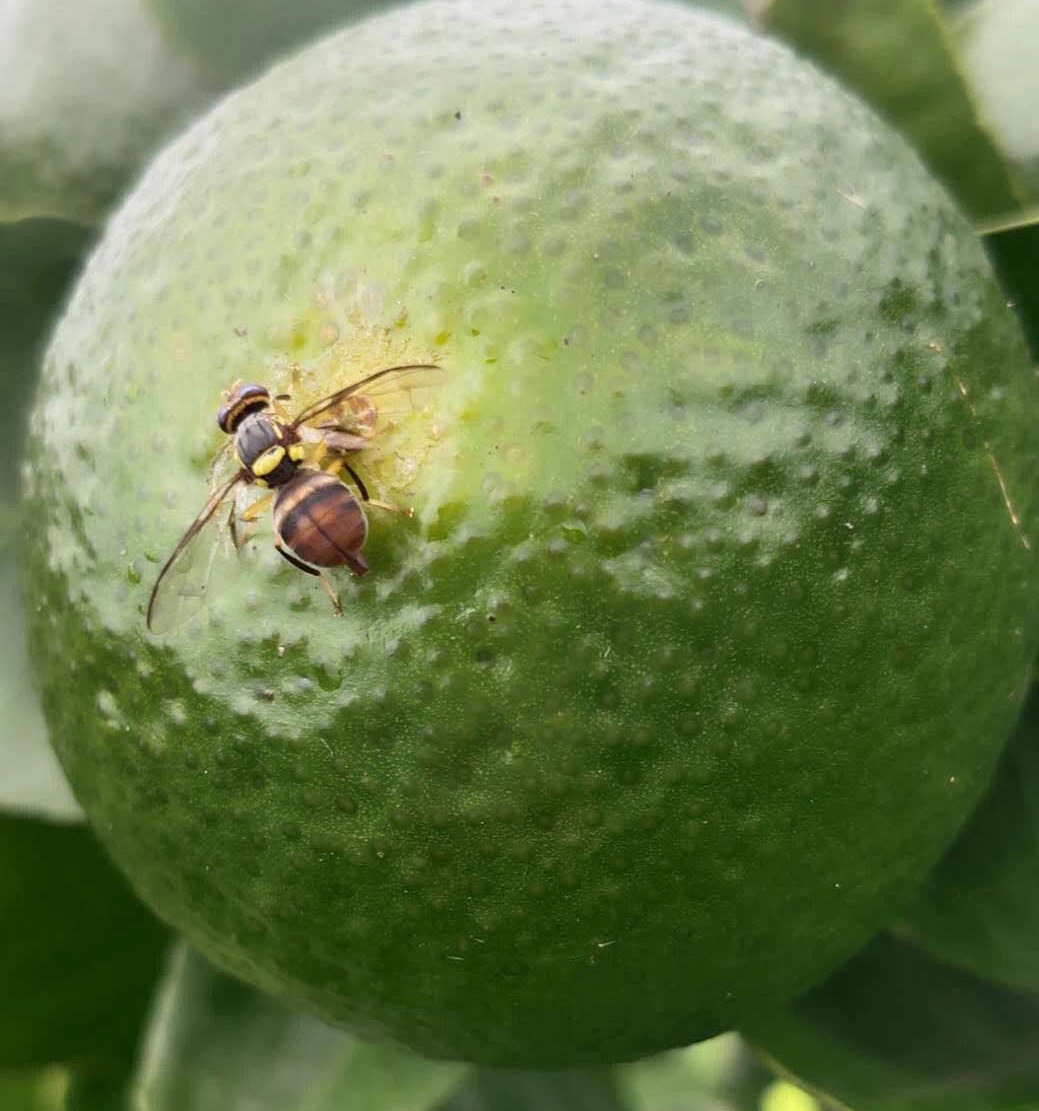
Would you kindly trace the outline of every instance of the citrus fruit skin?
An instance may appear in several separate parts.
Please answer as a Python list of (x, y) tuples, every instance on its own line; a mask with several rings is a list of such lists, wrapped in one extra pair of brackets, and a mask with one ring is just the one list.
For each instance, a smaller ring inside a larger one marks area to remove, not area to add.
[[(25, 474), (30, 519), (28, 594), (34, 656), (56, 746), (76, 792), (107, 846), (149, 904), (222, 966), (333, 1021), (437, 1055), (519, 1066), (618, 1060), (706, 1037), (817, 980), (907, 900), (980, 795), (1015, 714), (1036, 648), (1035, 386), (1017, 325), (966, 222), (901, 141), (855, 100), (783, 49), (713, 15), (632, 0), (466, 4), (436, 0), (386, 14), (319, 43), (231, 97), (160, 156), (109, 226), (52, 341)], [(335, 575), (345, 613), (336, 619), (318, 585), (277, 557), (265, 522), (238, 561), (220, 556), (205, 617), (157, 639), (142, 618), (157, 567), (205, 499), (220, 389), (239, 376), (292, 392), (295, 408), (385, 364), (433, 360), (446, 380), (355, 460), (376, 497), (414, 508), (414, 518), (372, 510), (366, 579)]]

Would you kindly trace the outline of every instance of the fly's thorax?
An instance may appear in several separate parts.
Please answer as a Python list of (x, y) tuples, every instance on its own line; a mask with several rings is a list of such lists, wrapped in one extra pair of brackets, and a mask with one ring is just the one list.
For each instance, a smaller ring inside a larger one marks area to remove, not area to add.
[(250, 413), (243, 418), (235, 431), (235, 452), (242, 467), (247, 471), (251, 480), (261, 485), (273, 487), (282, 486), (293, 477), (304, 454), (298, 436), (293, 429), (268, 412)]

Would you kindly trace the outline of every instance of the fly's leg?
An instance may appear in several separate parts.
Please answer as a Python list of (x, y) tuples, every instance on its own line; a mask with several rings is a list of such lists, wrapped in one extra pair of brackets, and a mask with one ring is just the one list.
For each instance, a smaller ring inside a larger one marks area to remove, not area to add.
[(366, 505), (393, 512), (402, 513), (409, 517), (413, 516), (413, 509), (402, 507), (371, 498), (365, 484), (355, 470), (342, 458), (335, 458), (330, 465), (324, 468), (326, 472), (336, 477), (339, 476), (340, 471), (345, 470), (353, 481)]
[(252, 522), (268, 510), (274, 497), (274, 493), (263, 496), (251, 504), (239, 515), (241, 519), (246, 522)]
[(273, 498), (273, 494), (268, 494), (248, 506), (239, 513), (238, 508), (238, 498), (234, 499), (229, 516), (228, 524), (232, 540), (236, 551), (240, 552), (248, 537), (243, 532), (239, 527), (239, 521), (250, 524), (269, 508)]
[(334, 613), (337, 617), (342, 615), (342, 607), (337, 594), (327, 576), (319, 570), (301, 561), (278, 540), (275, 544), (276, 549), (289, 563), (308, 574), (318, 577), (331, 602)]
[(374, 499), (366, 499), (365, 505), (391, 512), (403, 514), (410, 518), (414, 516), (414, 510), (410, 507), (403, 507), (381, 501)]
[(240, 534), (237, 523), (238, 519), (237, 504), (237, 500), (233, 498), (227, 522), (233, 545), (236, 551), (240, 552), (245, 539)]
[(333, 464), (335, 470), (329, 472), (336, 474), (341, 470), (345, 470), (350, 476), (358, 490), (363, 501), (369, 504), (371, 500), (367, 488), (355, 470), (347, 463), (345, 459), (338, 459)]

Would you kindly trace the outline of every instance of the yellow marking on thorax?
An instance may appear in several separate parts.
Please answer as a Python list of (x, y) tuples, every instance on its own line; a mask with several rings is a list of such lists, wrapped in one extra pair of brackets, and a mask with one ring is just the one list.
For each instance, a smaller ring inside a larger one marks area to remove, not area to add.
[(289, 458), (297, 463), (305, 459), (306, 455), (306, 447), (301, 443), (294, 443), (289, 448)]
[(258, 478), (267, 475), (277, 468), (285, 456), (285, 448), (280, 445), (275, 445), (262, 453), (254, 462), (251, 469), (254, 476)]

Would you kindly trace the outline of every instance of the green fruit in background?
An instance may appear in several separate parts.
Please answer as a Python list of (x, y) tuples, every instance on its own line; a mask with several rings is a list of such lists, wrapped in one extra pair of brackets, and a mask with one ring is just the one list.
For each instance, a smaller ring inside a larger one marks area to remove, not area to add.
[(209, 0), (144, 0), (173, 43), (177, 43), (204, 71), (222, 83), (237, 83), (278, 55), (315, 37), (322, 32), (353, 21), (375, 10), (389, 6), (394, 0), (297, 0), (289, 5), (282, 0), (237, 0), (233, 3), (214, 4)]
[[(172, 43), (178, 43), (205, 72), (222, 83), (237, 84), (281, 54), (323, 33), (393, 5), (395, 0), (298, 0), (288, 5), (282, 0), (238, 0), (233, 4), (214, 5), (210, 0), (146, 0)], [(701, 6), (725, 12), (735, 18), (744, 18), (742, 0), (703, 0)]]
[(170, 49), (143, 0), (7, 0), (0, 11), (0, 219), (12, 221), (41, 215), (91, 223), (99, 220), (160, 142), (186, 123), (211, 97), (194, 66)]
[(999, 140), (1009, 160), (1018, 170), (1035, 199), (1039, 199), (1039, 117), (1035, 109), (1039, 83), (1034, 62), (1039, 35), (1039, 5), (1033, 0), (980, 0), (966, 11), (959, 28), (963, 63), (982, 114)]
[[(719, 18), (641, 0), (473, 5), (437, 0), (394, 11), (325, 40), (231, 97), (160, 156), (110, 224), (50, 348), (25, 479), (33, 526), (27, 559), (34, 654), (55, 744), (75, 790), (107, 846), (149, 903), (220, 965), (333, 1021), (437, 1055), (524, 1066), (616, 1060), (705, 1037), (818, 979), (906, 902), (979, 797), (1017, 710), (1036, 648), (1035, 387), (1018, 329), (969, 226), (899, 138), (847, 94), (782, 48)], [(370, 509), (369, 576), (334, 575), (345, 613), (336, 619), (318, 584), (278, 558), (265, 517), (239, 559), (226, 555), (225, 509), (193, 566), (215, 560), (207, 613), (157, 639), (142, 618), (157, 567), (206, 498), (220, 389), (239, 376), (292, 394), (293, 410), (382, 365), (433, 360), (446, 375), (354, 460), (376, 498), (414, 509), (414, 517)]]

